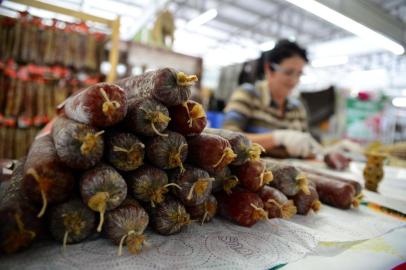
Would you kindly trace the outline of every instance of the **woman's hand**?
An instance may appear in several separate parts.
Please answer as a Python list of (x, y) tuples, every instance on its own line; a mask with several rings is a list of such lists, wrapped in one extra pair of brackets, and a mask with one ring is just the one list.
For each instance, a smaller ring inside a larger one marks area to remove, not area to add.
[(250, 140), (263, 146), (265, 150), (270, 151), (274, 148), (278, 146), (284, 146), (291, 157), (298, 157), (305, 158), (313, 155), (319, 153), (323, 153), (322, 146), (310, 135), (311, 134), (293, 130), (276, 130), (270, 133), (258, 134), (246, 134)]
[(285, 147), (290, 156), (295, 157), (300, 157), (305, 158), (318, 153), (322, 153), (322, 146), (308, 133), (298, 131), (294, 130), (276, 130), (271, 133), (271, 137), (272, 137), (275, 145), (278, 146), (280, 145)]

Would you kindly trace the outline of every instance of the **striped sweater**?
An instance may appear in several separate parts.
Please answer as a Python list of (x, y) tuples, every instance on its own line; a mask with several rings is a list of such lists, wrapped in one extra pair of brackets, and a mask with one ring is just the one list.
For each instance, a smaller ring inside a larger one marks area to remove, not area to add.
[(267, 85), (265, 81), (261, 81), (254, 85), (250, 84), (244, 84), (234, 91), (228, 104), (225, 109), (225, 119), (223, 127), (231, 130), (252, 133), (265, 133), (277, 129), (290, 129), (302, 131), (307, 131), (308, 127), (307, 122), (307, 115), (304, 106), (297, 100), (290, 97), (286, 100), (285, 112), (281, 116), (276, 103), (272, 101)]

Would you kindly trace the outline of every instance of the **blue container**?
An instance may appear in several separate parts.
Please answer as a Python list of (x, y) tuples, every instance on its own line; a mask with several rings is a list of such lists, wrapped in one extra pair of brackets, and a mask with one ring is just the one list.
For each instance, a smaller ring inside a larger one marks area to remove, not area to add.
[(211, 111), (207, 111), (206, 113), (208, 122), (207, 125), (207, 127), (214, 128), (222, 128), (224, 120), (224, 113), (220, 112)]

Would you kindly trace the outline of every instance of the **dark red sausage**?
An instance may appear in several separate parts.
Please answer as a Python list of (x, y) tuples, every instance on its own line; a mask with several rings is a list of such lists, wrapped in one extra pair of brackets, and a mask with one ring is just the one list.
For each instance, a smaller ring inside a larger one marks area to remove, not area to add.
[(150, 203), (153, 208), (158, 204), (162, 203), (165, 199), (167, 193), (169, 192), (170, 186), (177, 186), (173, 183), (168, 183), (168, 178), (166, 172), (162, 170), (149, 165), (143, 165), (143, 166), (134, 171), (127, 173), (125, 176), (130, 193), (138, 200), (145, 203)]
[(131, 171), (136, 169), (143, 164), (144, 156), (144, 150), (145, 146), (137, 137), (131, 133), (125, 132), (120, 132), (109, 132), (106, 137), (106, 155), (108, 160), (116, 169), (124, 171)]
[(260, 220), (267, 218), (268, 213), (263, 209), (264, 207), (263, 203), (260, 197), (256, 194), (248, 191), (238, 190), (233, 190), (233, 192), (229, 195), (224, 192), (217, 193), (216, 198), (218, 202), (218, 210), (220, 215), (234, 222), (239, 225), (248, 227), (252, 226)]
[(230, 165), (239, 165), (243, 164), (246, 160), (259, 160), (261, 153), (265, 150), (259, 144), (253, 143), (242, 133), (223, 129), (205, 128), (204, 133), (221, 136), (223, 138), (229, 141), (232, 149), (237, 156)]
[(169, 124), (169, 128), (174, 131), (180, 133), (185, 136), (192, 136), (200, 134), (203, 130), (207, 124), (207, 120), (205, 112), (202, 105), (192, 100), (189, 100), (182, 104), (170, 107), (169, 109), (171, 120)]
[(126, 244), (130, 253), (135, 254), (139, 253), (141, 250), (145, 240), (144, 231), (149, 222), (149, 216), (142, 206), (134, 199), (126, 199), (120, 206), (106, 213), (106, 222), (105, 231), (107, 236), (114, 244), (119, 245), (118, 255), (122, 255), (122, 246)]
[(300, 167), (301, 170), (307, 173), (312, 174), (318, 175), (322, 177), (325, 177), (334, 179), (352, 185), (356, 192), (356, 196), (362, 197), (362, 185), (358, 182), (357, 181), (342, 177), (336, 176), (338, 175), (329, 174), (313, 169), (305, 167)]
[(339, 181), (334, 179), (330, 179), (316, 175), (311, 174), (307, 174), (310, 181), (313, 181), (316, 185), (317, 192), (321, 201), (322, 202), (327, 204), (338, 208), (347, 209), (351, 207), (355, 200), (355, 189), (350, 184)]
[(104, 164), (99, 164), (99, 165), (87, 171), (81, 176), (80, 185), (80, 190), (82, 199), (87, 206), (92, 210), (100, 213), (100, 220), (96, 231), (101, 232), (104, 221), (104, 216), (105, 212), (116, 208), (124, 201), (127, 196), (127, 184), (120, 174), (111, 166)]
[(41, 220), (36, 217), (38, 210), (28, 199), (23, 191), (24, 164), (24, 160), (20, 160), (17, 164), (12, 174), (11, 179), (1, 184), (0, 185), (0, 251), (7, 253), (13, 253), (29, 246), (38, 236), (41, 230)]
[(186, 140), (183, 135), (176, 132), (168, 131), (166, 137), (160, 136), (156, 136), (152, 138), (146, 142), (146, 155), (149, 161), (154, 165), (159, 168), (164, 169), (173, 169), (179, 167), (183, 169), (183, 163), (186, 160), (188, 152), (188, 145)]
[(309, 182), (309, 188), (310, 194), (307, 194), (302, 191), (299, 191), (295, 196), (291, 197), (297, 209), (297, 213), (301, 215), (307, 215), (311, 209), (315, 212), (319, 211), (319, 210), (321, 206), (315, 184), (313, 182)]
[(339, 152), (331, 152), (333, 153), (329, 153), (324, 156), (324, 161), (329, 168), (336, 170), (342, 170), (347, 169), (351, 160), (343, 155)]
[(61, 161), (65, 163), (68, 166), (75, 169), (88, 169), (96, 165), (102, 159), (104, 148), (103, 131), (100, 131), (88, 125), (71, 120), (65, 117), (58, 117), (52, 127), (52, 135), (56, 151)]
[(308, 183), (307, 179), (304, 174), (300, 171), (294, 166), (287, 164), (282, 163), (269, 160), (266, 160), (266, 168), (271, 171), (272, 171), (273, 175), (273, 180), (270, 184), (270, 186), (275, 187), (287, 196), (293, 196), (301, 190), (308, 194), (310, 193), (308, 187)]
[(180, 202), (173, 198), (168, 196), (165, 201), (155, 207), (151, 207), (149, 210), (151, 224), (154, 230), (163, 235), (170, 235), (175, 234), (181, 231), (183, 227), (184, 227), (191, 223), (190, 216), (186, 211), (185, 207)]
[(168, 109), (161, 103), (151, 98), (139, 98), (129, 100), (129, 104), (128, 111), (127, 115), (124, 121), (126, 126), (131, 132), (145, 136), (155, 136), (153, 135), (168, 136), (162, 133), (167, 127), (170, 120), (169, 113)]
[(24, 191), (29, 199), (36, 203), (42, 203), (43, 207), (38, 215), (39, 218), (44, 214), (48, 203), (52, 204), (66, 201), (69, 197), (73, 189), (75, 181), (71, 169), (61, 162), (58, 156), (54, 145), (51, 136), (47, 135), (36, 139), (33, 143), (28, 154), (24, 169), (25, 173), (24, 180)]
[(283, 193), (276, 189), (269, 186), (264, 186), (258, 193), (262, 200), (264, 204), (264, 208), (268, 213), (268, 218), (281, 218), (288, 219), (295, 215), (297, 210), (295, 206), (292, 201), (287, 198)]
[(170, 178), (171, 182), (176, 184), (181, 188), (177, 189), (174, 189), (173, 192), (180, 200), (185, 206), (190, 206), (200, 204), (206, 200), (211, 193), (212, 189), (212, 179), (207, 172), (201, 169), (187, 165), (186, 164), (185, 170), (178, 169), (172, 173)]
[(236, 176), (243, 187), (248, 190), (252, 192), (256, 192), (260, 190), (263, 186), (271, 182), (273, 178), (272, 172), (266, 170), (264, 162), (261, 160), (249, 160), (239, 166), (231, 166), (232, 171)]
[(213, 219), (217, 212), (217, 202), (216, 198), (212, 195), (210, 195), (203, 203), (191, 206), (187, 206), (186, 209), (187, 211), (190, 215), (192, 219), (198, 219), (201, 223), (202, 224), (208, 222), (209, 222)]
[(67, 99), (64, 105), (64, 109), (65, 113), (69, 118), (82, 123), (97, 127), (107, 127), (118, 123), (123, 120), (127, 112), (127, 98), (123, 89), (116, 85), (108, 83), (98, 83), (87, 88), (75, 95)]
[(221, 170), (217, 172), (211, 174), (211, 175), (214, 179), (213, 184), (213, 192), (218, 192), (223, 190), (227, 193), (233, 192), (232, 191), (232, 189), (237, 186), (239, 182), (238, 178), (234, 175), (232, 175), (230, 168), (227, 166)]
[(167, 106), (172, 106), (181, 104), (189, 99), (191, 92), (190, 87), (197, 81), (197, 77), (194, 75), (188, 76), (182, 72), (178, 72), (171, 68), (163, 68), (157, 70), (146, 72), (144, 74), (133, 76), (114, 82), (127, 92), (129, 98), (139, 98), (152, 97), (160, 101)]
[(88, 208), (80, 199), (76, 198), (55, 206), (50, 209), (49, 220), (48, 224), (50, 232), (55, 240), (62, 242), (64, 247), (68, 244), (81, 242), (91, 235), (95, 231), (96, 221), (95, 213)]
[(189, 149), (188, 158), (190, 162), (199, 167), (205, 170), (210, 173), (214, 173), (221, 170), (235, 159), (236, 155), (233, 151), (229, 142), (220, 136), (208, 134), (201, 134), (194, 137), (188, 139), (188, 143)]

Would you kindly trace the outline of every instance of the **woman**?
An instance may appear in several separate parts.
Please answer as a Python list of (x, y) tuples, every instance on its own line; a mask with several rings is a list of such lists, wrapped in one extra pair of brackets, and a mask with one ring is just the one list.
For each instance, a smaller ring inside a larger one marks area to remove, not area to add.
[(284, 146), (291, 157), (307, 157), (321, 150), (321, 146), (315, 141), (307, 131), (307, 119), (306, 112), (302, 104), (297, 100), (293, 99), (290, 95), (292, 91), (297, 85), (302, 74), (305, 66), (308, 61), (306, 50), (295, 43), (287, 40), (280, 40), (272, 50), (264, 53), (262, 62), (265, 80), (256, 82), (255, 84), (242, 84), (233, 94), (225, 109), (225, 117), (224, 128), (232, 130), (245, 132), (252, 141), (260, 144), (268, 151), (278, 146)]

